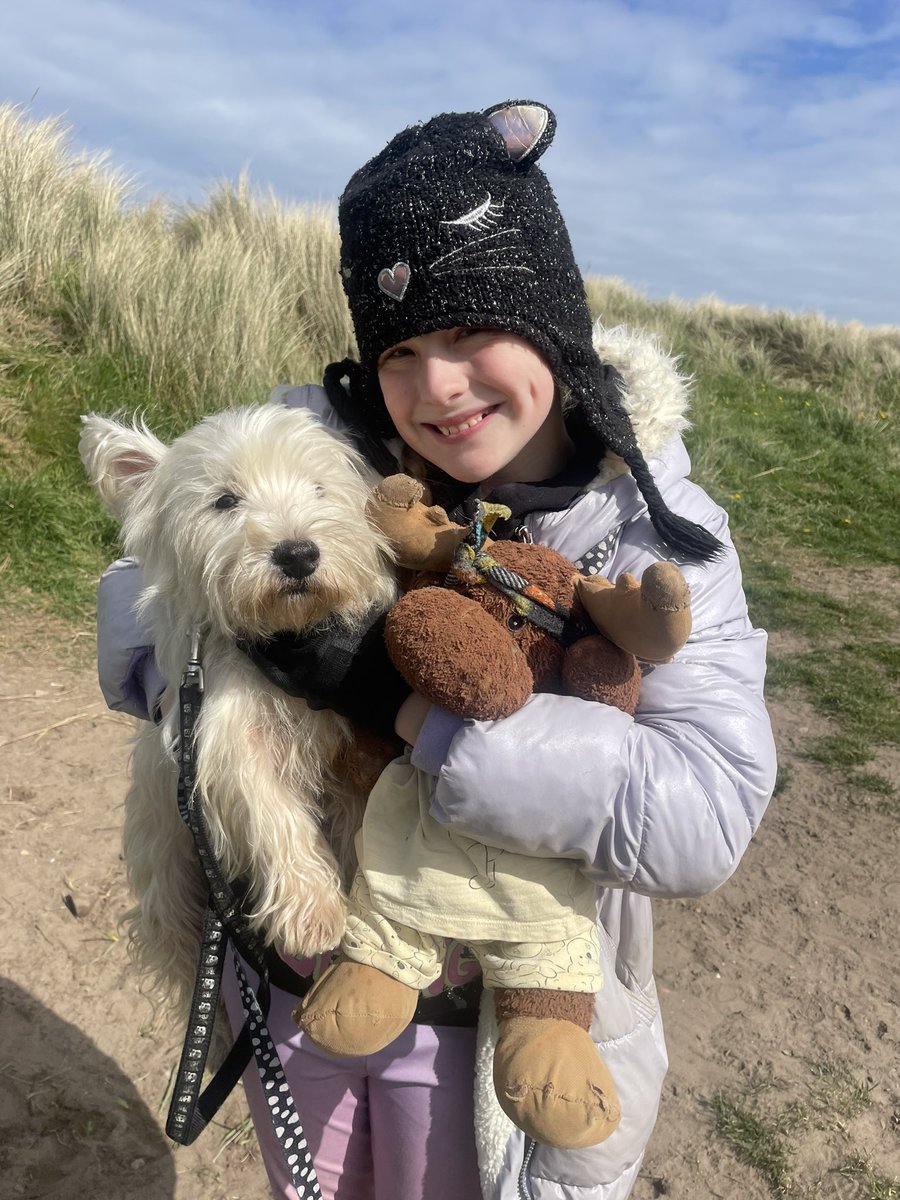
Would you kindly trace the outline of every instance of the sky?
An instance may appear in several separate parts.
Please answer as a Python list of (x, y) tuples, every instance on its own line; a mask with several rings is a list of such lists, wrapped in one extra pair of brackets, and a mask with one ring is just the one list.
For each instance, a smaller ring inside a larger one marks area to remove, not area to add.
[(0, 101), (18, 104), (37, 119), (61, 116), (77, 149), (108, 152), (110, 162), (136, 181), (144, 198), (163, 192), (176, 204), (200, 202), (217, 181), (248, 171), (253, 184), (289, 202), (335, 200), (349, 176), (400, 129), (443, 111), (476, 110), (509, 99), (540, 100), (556, 112), (558, 131), (542, 162), (559, 200), (583, 272), (619, 277), (648, 296), (719, 299), (873, 324), (900, 324), (900, 9), (897, 0), (458, 0), (443, 5), (410, 0), (33, 0), (5, 6), (0, 54)]

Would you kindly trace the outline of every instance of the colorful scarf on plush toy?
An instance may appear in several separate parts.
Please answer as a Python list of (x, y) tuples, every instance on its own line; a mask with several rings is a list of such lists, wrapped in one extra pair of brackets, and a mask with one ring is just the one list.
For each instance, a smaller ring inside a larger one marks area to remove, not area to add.
[(484, 543), (497, 519), (509, 519), (510, 511), (506, 506), (479, 501), (471, 531), (457, 549), (448, 579), (449, 584), (456, 573), (470, 575), (474, 573), (477, 579), (503, 593), (511, 602), (515, 613), (523, 622), (527, 620), (543, 629), (565, 645), (570, 645), (584, 636), (585, 630), (568, 609), (558, 603), (542, 589), (496, 561), (484, 548)]

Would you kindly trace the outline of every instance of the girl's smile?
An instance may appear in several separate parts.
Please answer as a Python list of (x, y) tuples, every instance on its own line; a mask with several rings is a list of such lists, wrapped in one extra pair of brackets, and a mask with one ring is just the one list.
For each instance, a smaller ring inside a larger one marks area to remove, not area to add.
[(469, 416), (464, 417), (453, 424), (432, 426), (442, 435), (444, 440), (455, 439), (466, 435), (473, 431), (495, 412), (498, 410), (496, 405)]
[(379, 379), (386, 407), (401, 437), (408, 446), (455, 479), (466, 483), (532, 481), (547, 479), (562, 467), (571, 449), (551, 371), (540, 353), (525, 339), (501, 330), (472, 327), (458, 327), (413, 337), (385, 351), (379, 359)]

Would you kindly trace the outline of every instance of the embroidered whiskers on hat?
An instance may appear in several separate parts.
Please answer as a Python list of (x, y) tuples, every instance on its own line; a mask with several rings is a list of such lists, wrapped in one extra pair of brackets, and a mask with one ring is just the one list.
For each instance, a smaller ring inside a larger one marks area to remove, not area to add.
[[(599, 361), (592, 345), (590, 316), (582, 280), (558, 205), (538, 160), (552, 141), (557, 120), (548, 107), (532, 101), (510, 101), (480, 112), (444, 114), (402, 132), (351, 178), (340, 200), (341, 272), (357, 337), (360, 361), (334, 364), (326, 371), (325, 385), (342, 415), (362, 424), (373, 439), (397, 435), (383, 403), (377, 375), (378, 356), (386, 349), (416, 335), (462, 326), (499, 328), (525, 338), (540, 351), (574, 407), (567, 419), (598, 442), (598, 455), (606, 449), (625, 460), (646, 503), (656, 531), (664, 541), (687, 556), (706, 560), (722, 550), (719, 541), (703, 528), (672, 513), (664, 503), (636, 441), (632, 425), (620, 399), (621, 378), (613, 367)], [(342, 376), (350, 379), (350, 400), (339, 386)]]

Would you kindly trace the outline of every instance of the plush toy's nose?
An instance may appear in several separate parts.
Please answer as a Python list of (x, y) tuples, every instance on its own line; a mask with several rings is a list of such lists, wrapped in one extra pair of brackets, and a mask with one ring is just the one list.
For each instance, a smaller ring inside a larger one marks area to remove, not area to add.
[(275, 546), (271, 553), (272, 560), (286, 576), (296, 580), (308, 579), (316, 571), (320, 558), (319, 547), (312, 541), (306, 539), (294, 541), (286, 540)]

